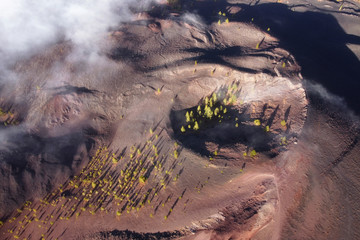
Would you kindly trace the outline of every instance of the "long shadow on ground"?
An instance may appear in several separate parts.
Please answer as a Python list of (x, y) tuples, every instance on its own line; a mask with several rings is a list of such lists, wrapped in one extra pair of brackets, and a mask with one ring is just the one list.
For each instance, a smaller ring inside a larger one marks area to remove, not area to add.
[[(177, 111), (172, 110), (170, 114), (171, 125), (173, 129), (175, 138), (182, 143), (182, 145), (204, 156), (209, 156), (212, 154), (207, 148), (207, 144), (211, 143), (215, 144), (220, 148), (233, 145), (238, 143), (246, 146), (248, 150), (250, 149), (254, 149), (258, 152), (262, 152), (273, 158), (278, 152), (274, 150), (277, 146), (276, 140), (277, 138), (276, 134), (264, 131), (262, 127), (249, 124), (249, 122), (255, 121), (247, 114), (238, 112), (237, 110), (229, 108), (228, 114), (219, 122), (215, 117), (211, 120), (206, 121), (206, 120), (199, 118), (199, 122), (203, 120), (204, 124), (200, 124), (200, 129), (196, 130), (187, 127), (188, 123), (184, 120), (185, 113), (191, 111), (196, 112), (196, 107)], [(185, 126), (185, 132), (181, 131), (181, 126)], [(238, 119), (235, 122), (234, 119)]]
[[(360, 61), (356, 56), (347, 46), (347, 44), (355, 44), (360, 45), (360, 37), (346, 33), (334, 16), (328, 13), (310, 11), (300, 12), (292, 11), (291, 6), (278, 3), (268, 3), (252, 5), (246, 4), (231, 4), (223, 0), (219, 0), (215, 2), (211, 1), (199, 1), (193, 2), (183, 1), (182, 9), (186, 9), (201, 16), (206, 24), (210, 24), (216, 22), (220, 19), (224, 20), (224, 17), (217, 15), (219, 11), (225, 12), (230, 7), (238, 7), (242, 9), (235, 14), (226, 14), (231, 22), (244, 22), (255, 25), (265, 31), (270, 28), (269, 33), (279, 39), (279, 47), (286, 49), (295, 57), (302, 69), (302, 74), (304, 78), (318, 83), (324, 86), (330, 92), (343, 98), (352, 110), (360, 115), (360, 103), (358, 100), (358, 96), (360, 89)], [(171, 16), (158, 13), (161, 11), (154, 11), (153, 16), (161, 18), (166, 18)], [(216, 55), (211, 58), (216, 60)], [(357, 15), (355, 9), (353, 14)], [(345, 11), (344, 14), (351, 14)], [(215, 50), (212, 54), (216, 54)]]
[(295, 57), (302, 69), (302, 73), (305, 78), (319, 83), (332, 93), (337, 95), (343, 97), (351, 109), (360, 115), (360, 105), (358, 98), (360, 87), (360, 61), (352, 51), (346, 45), (350, 43), (355, 44), (360, 44), (360, 37), (346, 33), (339, 24), (334, 16), (325, 13), (306, 11), (308, 12), (295, 12), (290, 10), (288, 6), (281, 4), (262, 4), (255, 6), (242, 6), (244, 10), (236, 16), (236, 21), (245, 21), (254, 17), (254, 24), (260, 27), (264, 30), (270, 28), (271, 33), (280, 39), (279, 46), (288, 50)]

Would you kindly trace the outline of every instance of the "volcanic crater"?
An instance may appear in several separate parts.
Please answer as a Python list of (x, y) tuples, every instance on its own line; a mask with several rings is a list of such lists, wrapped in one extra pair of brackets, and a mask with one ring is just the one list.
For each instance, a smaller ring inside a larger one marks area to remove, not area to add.
[[(168, 4), (154, 4), (149, 11), (133, 11), (134, 20), (123, 24), (102, 37), (97, 61), (74, 61), (75, 47), (68, 40), (51, 46), (29, 59), (17, 63), (13, 70), (23, 77), (17, 85), (2, 86), (0, 122), (8, 124), (0, 128), (8, 137), (2, 141), (0, 168), (0, 233), (1, 239), (307, 239), (358, 239), (360, 232), (355, 226), (360, 222), (357, 188), (359, 184), (358, 177), (359, 130), (356, 116), (352, 118), (314, 90), (303, 78), (300, 64), (272, 30), (259, 27), (253, 19), (243, 20), (241, 3), (199, 1), (192, 5), (205, 20), (197, 21)], [(202, 14), (204, 2), (208, 3), (210, 13)], [(185, 2), (181, 7), (190, 10)], [(281, 10), (285, 5), (278, 3)]]

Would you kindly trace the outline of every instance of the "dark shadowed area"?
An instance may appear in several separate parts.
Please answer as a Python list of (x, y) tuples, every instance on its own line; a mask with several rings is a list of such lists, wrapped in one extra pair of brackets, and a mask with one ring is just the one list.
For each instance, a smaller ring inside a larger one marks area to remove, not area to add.
[[(0, 16), (1, 21), (13, 20), (13, 25), (0, 25), (0, 42), (13, 42), (13, 47), (0, 46), (6, 64), (0, 63), (0, 239), (121, 239), (242, 240), (315, 239), (319, 240), (360, 239), (360, 194), (359, 93), (360, 87), (360, 13), (358, 1), (296, 1), (291, 3), (237, 0), (163, 1), (81, 1), (48, 3), (42, 0), (35, 6), (19, 0), (18, 8), (8, 8), (15, 5), (0, 3), (8, 14)], [(23, 32), (14, 35), (19, 24), (25, 28)], [(34, 9), (39, 10), (37, 14), (27, 15)]]

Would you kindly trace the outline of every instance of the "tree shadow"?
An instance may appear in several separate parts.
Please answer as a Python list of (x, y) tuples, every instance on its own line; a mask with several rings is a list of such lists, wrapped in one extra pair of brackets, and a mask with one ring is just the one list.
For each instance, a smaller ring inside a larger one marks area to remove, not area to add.
[(204, 156), (209, 156), (213, 154), (207, 149), (207, 143), (215, 143), (220, 148), (227, 146), (232, 146), (235, 144), (239, 143), (252, 148), (258, 152), (262, 152), (272, 157), (276, 156), (272, 150), (277, 147), (276, 138), (276, 134), (270, 132), (266, 132), (263, 127), (250, 124), (256, 119), (252, 119), (249, 114), (244, 113), (246, 110), (239, 112), (239, 109), (228, 108), (227, 114), (221, 120), (221, 122), (217, 119), (206, 122), (197, 130), (186, 128), (185, 132), (180, 131), (182, 126), (187, 126), (187, 124), (184, 117), (186, 112), (196, 111), (196, 107), (182, 110), (172, 110), (170, 113), (170, 117), (175, 139), (182, 143), (183, 146), (192, 150)]

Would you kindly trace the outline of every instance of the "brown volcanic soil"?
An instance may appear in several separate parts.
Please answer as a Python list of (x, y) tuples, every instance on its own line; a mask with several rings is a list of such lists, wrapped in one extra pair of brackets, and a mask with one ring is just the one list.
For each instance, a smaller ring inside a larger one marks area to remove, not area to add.
[[(301, 68), (291, 53), (282, 47), (280, 39), (248, 22), (232, 21), (219, 25), (216, 21), (205, 27), (173, 14), (166, 17), (159, 16), (158, 12), (167, 13), (162, 5), (147, 14), (140, 14), (138, 20), (124, 25), (104, 38), (102, 54), (96, 64), (71, 61), (72, 43), (59, 43), (27, 61), (19, 63), (14, 69), (25, 77), (17, 86), (4, 87), (2, 97), (3, 109), (10, 110), (0, 121), (19, 121), (19, 126), (3, 127), (8, 137), (1, 153), (1, 215), (4, 223), (0, 228), (1, 239), (23, 238), (34, 239), (172, 239), (360, 239), (360, 232), (356, 227), (360, 221), (359, 210), (358, 123), (341, 107), (319, 96), (318, 92), (303, 80), (300, 73)], [(204, 106), (204, 97), (210, 97), (215, 91), (220, 101), (217, 106), (228, 109), (223, 118), (209, 121), (198, 116), (200, 130), (188, 129), (185, 114)], [(221, 103), (226, 94), (237, 97), (232, 104)], [(145, 184), (139, 181), (140, 176), (147, 177)], [(181, 126), (185, 126), (186, 132), (181, 132)], [(257, 155), (250, 156), (254, 149)], [(216, 18), (218, 12), (211, 12)]]

